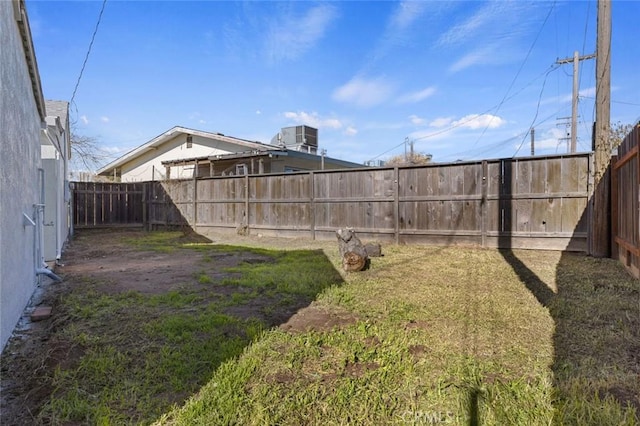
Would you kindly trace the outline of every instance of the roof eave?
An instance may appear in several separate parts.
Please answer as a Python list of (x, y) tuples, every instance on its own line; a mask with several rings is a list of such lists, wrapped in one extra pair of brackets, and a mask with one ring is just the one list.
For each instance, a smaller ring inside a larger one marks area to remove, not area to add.
[(26, 60), (30, 76), (32, 87), (34, 97), (39, 115), (42, 123), (46, 121), (46, 109), (36, 57), (27, 14), (24, 0), (13, 0), (14, 16), (18, 24)]
[(248, 147), (257, 150), (263, 151), (269, 148), (268, 146), (259, 142), (255, 142), (226, 136), (222, 134), (202, 131), (179, 126), (175, 126), (141, 146), (130, 151), (121, 157), (102, 167), (96, 172), (98, 175), (103, 174), (123, 165), (150, 149), (155, 149), (178, 134), (188, 134), (200, 136), (209, 139), (216, 139), (225, 142)]

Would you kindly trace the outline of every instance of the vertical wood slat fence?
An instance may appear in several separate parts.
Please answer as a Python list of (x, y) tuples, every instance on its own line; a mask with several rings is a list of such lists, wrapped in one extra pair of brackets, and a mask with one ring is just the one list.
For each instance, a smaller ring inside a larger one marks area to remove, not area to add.
[(488, 247), (517, 247), (587, 251), (588, 201), (592, 187), (590, 175), (591, 154), (574, 154), (557, 156), (491, 160), (410, 167), (357, 169), (304, 172), (282, 174), (221, 177), (147, 183), (148, 223), (149, 227), (190, 225), (199, 232), (247, 227), (252, 232), (266, 235), (301, 236), (317, 239), (335, 238), (335, 229), (351, 225), (362, 237), (406, 243), (423, 243), (443, 245), (461, 244)]
[(590, 175), (591, 153), (556, 156), (504, 159), (404, 167), (333, 170), (262, 175), (234, 176), (135, 183), (74, 183), (74, 226), (79, 227), (122, 226), (145, 226), (150, 229), (162, 227), (190, 226), (198, 232), (245, 229), (266, 235), (295, 236), (323, 239), (335, 238), (335, 229), (351, 225), (363, 238), (397, 242), (492, 247), (518, 247), (586, 251), (590, 196), (592, 188)]
[(640, 278), (640, 147), (640, 125), (638, 123), (618, 148), (618, 155), (612, 166), (612, 188), (611, 205), (612, 227), (612, 257), (619, 260), (635, 277)]
[(88, 228), (114, 226), (144, 226), (144, 215), (146, 207), (144, 201), (146, 183), (105, 183), (83, 182), (72, 182), (73, 204), (73, 223), (75, 228)]

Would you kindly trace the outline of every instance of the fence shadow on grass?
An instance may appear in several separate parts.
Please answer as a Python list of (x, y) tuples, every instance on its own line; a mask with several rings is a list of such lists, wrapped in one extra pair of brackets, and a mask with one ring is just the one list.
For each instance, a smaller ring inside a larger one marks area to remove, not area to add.
[[(562, 253), (555, 272), (556, 292), (551, 288), (513, 252), (510, 232), (503, 232), (499, 238), (500, 253), (520, 279), (541, 305), (547, 308), (555, 324), (553, 340), (554, 360), (551, 367), (554, 375), (554, 423), (559, 424), (620, 424), (621, 419), (608, 418), (611, 414), (602, 403), (615, 401), (623, 407), (635, 408), (635, 415), (640, 417), (640, 386), (637, 380), (640, 375), (640, 284), (631, 278), (617, 261), (610, 259), (593, 259), (584, 254), (566, 251)], [(504, 207), (504, 231), (513, 230), (511, 187), (512, 169), (508, 164), (504, 169), (501, 203)], [(588, 212), (585, 208), (574, 233), (585, 230), (587, 225)], [(578, 242), (572, 239), (568, 246)]]
[[(186, 227), (182, 233), (146, 232), (131, 229), (115, 230), (79, 230), (67, 251), (64, 298), (56, 299), (54, 306), (56, 326), (53, 334), (42, 340), (46, 346), (28, 361), (34, 370), (45, 365), (60, 366), (62, 371), (33, 376), (39, 380), (25, 387), (24, 401), (21, 395), (14, 401), (23, 408), (11, 417), (3, 411), (0, 424), (34, 424), (45, 399), (29, 400), (33, 395), (51, 391), (55, 373), (59, 391), (42, 413), (41, 421), (55, 423), (66, 415), (56, 408), (72, 402), (81, 406), (68, 422), (94, 423), (108, 411), (111, 422), (147, 422), (156, 418), (174, 404), (180, 405), (209, 381), (217, 369), (228, 360), (238, 356), (265, 330), (287, 322), (301, 309), (310, 305), (325, 288), (343, 283), (342, 277), (322, 250), (270, 250), (220, 244), (211, 245), (209, 240)], [(131, 392), (142, 400), (155, 401), (148, 407), (133, 400), (111, 398)], [(85, 365), (101, 365), (105, 369), (96, 375)], [(66, 353), (63, 361), (54, 358)]]

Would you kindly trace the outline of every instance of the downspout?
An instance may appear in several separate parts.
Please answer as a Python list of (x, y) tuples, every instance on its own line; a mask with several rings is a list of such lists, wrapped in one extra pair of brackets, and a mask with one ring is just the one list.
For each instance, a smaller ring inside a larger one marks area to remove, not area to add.
[(62, 278), (57, 275), (53, 272), (45, 267), (41, 268), (36, 268), (36, 274), (39, 275), (45, 275), (53, 280), (53, 281), (58, 282), (62, 282)]
[(40, 168), (38, 170), (38, 179), (40, 191), (40, 201), (38, 204), (34, 204), (35, 222), (36, 228), (34, 238), (35, 270), (37, 276), (45, 275), (56, 282), (61, 282), (62, 278), (57, 275), (47, 268), (45, 261), (44, 263), (43, 246), (43, 241), (44, 210), (45, 206), (44, 201), (44, 169)]

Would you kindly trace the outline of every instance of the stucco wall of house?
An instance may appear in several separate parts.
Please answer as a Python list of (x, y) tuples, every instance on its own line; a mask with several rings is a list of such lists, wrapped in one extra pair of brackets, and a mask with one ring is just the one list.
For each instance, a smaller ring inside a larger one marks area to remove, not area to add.
[[(194, 135), (191, 148), (187, 148), (186, 134), (180, 134), (156, 148), (150, 148), (141, 155), (121, 167), (121, 182), (135, 182), (166, 179), (166, 170), (161, 161), (184, 159), (214, 155), (222, 155), (236, 152), (238, 147), (223, 141), (206, 138)], [(193, 178), (193, 166), (171, 168), (171, 178)]]
[(14, 2), (0, 1), (0, 77), (0, 169), (3, 175), (0, 184), (0, 349), (4, 347), (32, 294), (36, 285), (34, 244), (36, 227), (23, 225), (23, 213), (34, 218), (34, 204), (39, 202), (38, 171), (40, 164), (40, 135), (42, 123), (37, 107), (17, 23), (14, 17)]
[(70, 231), (69, 214), (70, 204), (69, 191), (65, 189), (67, 185), (68, 153), (68, 133), (64, 127), (59, 116), (48, 115), (46, 119), (47, 125), (47, 131), (41, 133), (41, 144), (42, 166), (44, 170), (45, 199), (44, 220), (44, 259), (48, 262), (61, 258), (63, 247), (69, 236)]
[[(70, 128), (68, 105), (67, 101), (45, 100), (47, 115), (46, 119), (47, 129), (42, 148), (42, 160), (45, 171), (45, 222), (44, 232), (50, 232), (52, 220), (55, 231), (55, 255), (51, 255), (51, 239), (45, 238), (45, 261), (61, 259), (63, 249), (71, 234), (71, 200), (69, 186), (69, 165), (71, 153)], [(47, 167), (54, 169), (47, 173)], [(55, 151), (50, 150), (55, 147)], [(53, 164), (47, 164), (48, 161)]]

